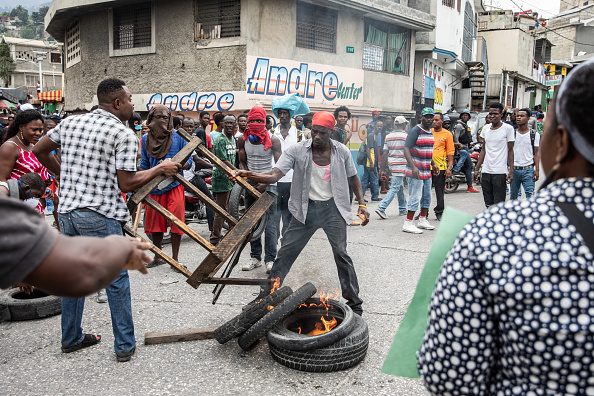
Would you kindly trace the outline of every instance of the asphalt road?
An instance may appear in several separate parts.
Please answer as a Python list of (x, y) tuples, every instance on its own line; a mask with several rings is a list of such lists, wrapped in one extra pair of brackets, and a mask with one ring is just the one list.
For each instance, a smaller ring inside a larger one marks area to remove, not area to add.
[[(83, 331), (102, 334), (101, 344), (67, 355), (60, 352), (60, 316), (25, 322), (3, 322), (0, 326), (0, 394), (64, 394), (83, 395), (106, 394), (145, 394), (149, 395), (178, 394), (260, 394), (427, 395), (420, 380), (400, 378), (381, 373), (381, 368), (390, 345), (411, 299), (436, 231), (426, 231), (421, 236), (402, 232), (403, 217), (399, 216), (396, 200), (387, 210), (390, 219), (382, 220), (374, 213), (378, 203), (369, 203), (372, 221), (365, 227), (350, 227), (348, 233), (348, 250), (356, 266), (364, 305), (364, 318), (368, 323), (370, 335), (369, 351), (364, 361), (353, 368), (341, 372), (314, 374), (292, 370), (277, 363), (271, 357), (265, 339), (249, 352), (242, 351), (234, 340), (222, 346), (214, 340), (193, 341), (156, 345), (143, 345), (145, 332), (175, 330), (220, 325), (240, 312), (243, 305), (252, 300), (257, 286), (227, 286), (216, 305), (211, 304), (212, 286), (204, 285), (195, 290), (186, 283), (184, 277), (165, 266), (151, 269), (149, 274), (131, 273), (132, 301), (137, 342), (136, 354), (129, 363), (117, 363), (113, 349), (113, 338), (108, 304), (98, 304), (93, 295), (87, 298), (83, 321)], [(322, 291), (335, 292), (339, 286), (331, 250), (323, 231), (318, 231), (295, 263), (284, 284), (296, 289), (309, 280)], [(446, 205), (474, 214), (484, 210), (482, 194), (468, 194), (461, 188), (457, 193), (446, 195)], [(185, 236), (182, 241), (180, 260), (192, 270), (202, 261), (205, 251)], [(249, 272), (242, 272), (238, 267), (232, 276), (240, 277), (266, 277), (262, 267)], [(202, 236), (208, 236), (206, 225), (192, 225)], [(247, 248), (239, 264), (249, 260)], [(438, 225), (431, 210), (430, 222)], [(160, 283), (168, 280), (179, 281), (166, 285)], [(164, 249), (170, 253), (170, 245)]]

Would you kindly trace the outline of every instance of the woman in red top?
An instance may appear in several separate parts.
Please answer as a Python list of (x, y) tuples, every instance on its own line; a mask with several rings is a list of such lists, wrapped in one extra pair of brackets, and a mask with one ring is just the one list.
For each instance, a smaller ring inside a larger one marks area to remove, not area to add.
[[(41, 137), (43, 133), (43, 117), (40, 112), (33, 110), (25, 110), (18, 114), (6, 133), (2, 146), (0, 146), (0, 182), (5, 182), (9, 179), (17, 179), (24, 174), (32, 172), (39, 174), (45, 182), (50, 178), (47, 168), (43, 167), (32, 152), (33, 146)], [(39, 213), (43, 213), (43, 208), (38, 199), (32, 197), (25, 203), (30, 203)], [(0, 194), (6, 194), (9, 192), (0, 186)]]

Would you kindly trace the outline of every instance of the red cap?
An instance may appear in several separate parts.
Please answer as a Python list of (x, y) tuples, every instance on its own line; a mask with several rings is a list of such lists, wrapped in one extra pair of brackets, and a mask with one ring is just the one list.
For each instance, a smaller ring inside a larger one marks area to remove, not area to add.
[(372, 112), (372, 116), (374, 114), (378, 114), (379, 116), (380, 112), (376, 110), (375, 110), (373, 111)]
[(335, 120), (334, 115), (326, 111), (321, 111), (316, 113), (313, 116), (312, 122), (312, 126), (322, 126), (330, 129), (334, 129), (335, 125)]

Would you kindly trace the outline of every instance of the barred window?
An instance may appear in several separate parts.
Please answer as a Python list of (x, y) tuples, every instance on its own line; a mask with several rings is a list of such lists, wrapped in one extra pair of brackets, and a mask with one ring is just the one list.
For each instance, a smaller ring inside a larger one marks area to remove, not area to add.
[(113, 49), (115, 50), (145, 47), (150, 47), (152, 44), (152, 32), (151, 3), (144, 3), (136, 5), (123, 7), (113, 9)]
[(301, 2), (297, 2), (297, 19), (296, 42), (297, 47), (317, 50), (332, 53), (336, 53), (337, 11), (322, 7)]
[(411, 31), (405, 28), (370, 20), (365, 20), (365, 36), (363, 54), (363, 68), (368, 70), (383, 71), (392, 73), (408, 75), (410, 62), (410, 43)]
[(80, 62), (81, 58), (80, 43), (80, 35), (79, 22), (77, 21), (66, 28), (65, 40), (66, 42), (66, 67), (68, 68)]
[(442, 5), (449, 7), (454, 8), (456, 3), (456, 0), (442, 0)]
[(240, 27), (241, 5), (241, 0), (196, 0), (195, 5), (195, 12), (194, 37), (195, 41), (206, 39), (211, 39), (235, 37), (239, 37), (241, 33)]

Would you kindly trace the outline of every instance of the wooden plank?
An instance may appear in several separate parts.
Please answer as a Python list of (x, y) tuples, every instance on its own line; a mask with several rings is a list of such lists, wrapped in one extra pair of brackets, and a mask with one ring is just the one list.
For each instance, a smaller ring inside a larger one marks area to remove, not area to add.
[(180, 265), (180, 264), (154, 245), (151, 241), (145, 238), (132, 229), (128, 225), (124, 225), (124, 232), (133, 237), (138, 238), (143, 241), (151, 244), (150, 252), (151, 251), (164, 260), (171, 266), (181, 272), (184, 276), (189, 277), (193, 273), (186, 268)]
[(153, 199), (148, 196), (143, 201), (152, 208), (158, 213), (164, 217), (171, 223), (172, 223), (197, 242), (202, 246), (209, 251), (213, 251), (215, 247), (208, 241), (167, 210), (158, 203)]
[(136, 231), (138, 230), (139, 225), (142, 214), (142, 205), (138, 205), (136, 209), (136, 214), (133, 225), (133, 230)]
[[(178, 128), (176, 131), (176, 133), (189, 143), (192, 139), (193, 139), (191, 134), (186, 131), (182, 128)], [(202, 141), (199, 142), (202, 143)]]
[(237, 224), (237, 220), (229, 214), (226, 210), (221, 207), (214, 201), (209, 197), (207, 196), (194, 185), (189, 181), (179, 174), (175, 174), (174, 178), (183, 185), (186, 190), (188, 190), (199, 197), (201, 201), (218, 213), (231, 225), (233, 226)]
[(230, 168), (222, 161), (212, 153), (203, 145), (200, 145), (197, 149), (202, 155), (210, 160), (214, 164), (223, 171), (229, 176), (234, 177), (237, 183), (239, 184), (251, 195), (256, 198), (259, 198), (262, 194), (244, 178), (234, 176), (235, 171)]
[(213, 275), (215, 271), (219, 269), (224, 262), (228, 260), (235, 250), (242, 244), (244, 240), (250, 233), (262, 216), (274, 201), (273, 197), (266, 193), (261, 196), (248, 210), (240, 220), (226, 235), (197, 268), (187, 282), (191, 285), (196, 288), (202, 280)]
[(206, 284), (213, 284), (234, 285), (266, 285), (271, 282), (266, 278), (260, 279), (244, 278), (206, 278), (201, 281), (201, 283)]
[[(158, 175), (138, 190), (128, 201), (127, 205), (131, 212), (135, 207), (139, 205), (141, 201), (151, 193), (151, 191), (157, 187), (159, 183), (165, 179), (165, 175)], [(201, 142), (200, 138), (196, 137), (183, 147), (171, 160), (171, 161), (184, 164), (196, 149), (196, 148)]]
[(149, 332), (145, 333), (144, 345), (151, 345), (184, 341), (190, 341), (210, 339), (214, 338), (214, 332), (219, 326), (208, 327), (191, 329), (158, 332)]

